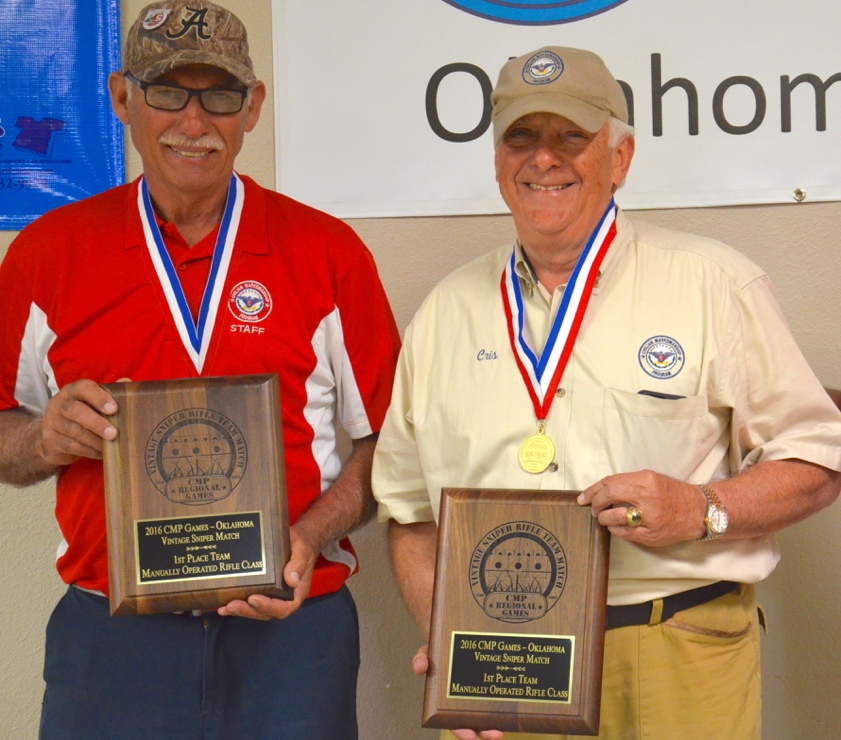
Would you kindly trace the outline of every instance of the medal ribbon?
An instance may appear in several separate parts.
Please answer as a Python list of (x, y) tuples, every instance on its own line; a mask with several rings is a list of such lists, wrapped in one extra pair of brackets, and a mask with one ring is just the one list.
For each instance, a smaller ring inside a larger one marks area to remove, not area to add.
[(516, 362), (528, 390), (538, 422), (545, 421), (574, 345), (602, 262), (616, 234), (616, 207), (612, 198), (609, 205), (579, 258), (568, 282), (540, 358), (529, 345), (525, 333), (523, 298), (519, 279), (515, 271), (516, 257), (516, 245), (502, 275), (500, 285), (510, 341)]
[(141, 179), (138, 191), (138, 207), (148, 250), (182, 342), (199, 374), (202, 370), (215, 324), (221, 297), (231, 259), (244, 201), (244, 185), (235, 172), (231, 178), (225, 207), (212, 257), (210, 270), (200, 306), (198, 320), (194, 322), (179, 279), (158, 227), (145, 178)]

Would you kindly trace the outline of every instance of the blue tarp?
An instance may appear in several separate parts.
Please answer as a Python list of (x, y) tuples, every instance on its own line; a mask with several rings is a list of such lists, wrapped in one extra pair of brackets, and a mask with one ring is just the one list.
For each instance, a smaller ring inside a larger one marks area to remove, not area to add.
[(122, 126), (111, 110), (107, 87), (108, 74), (120, 67), (119, 0), (0, 0), (0, 229), (17, 230), (52, 208), (86, 197), (125, 181)]

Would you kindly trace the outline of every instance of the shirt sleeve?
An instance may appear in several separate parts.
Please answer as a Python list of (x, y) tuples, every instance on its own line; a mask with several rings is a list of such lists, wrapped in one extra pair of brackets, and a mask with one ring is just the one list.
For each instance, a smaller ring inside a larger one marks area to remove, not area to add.
[(32, 276), (20, 265), (21, 247), (26, 238), (25, 231), (12, 245), (0, 268), (0, 293), (3, 297), (0, 307), (0, 411), (23, 407), (42, 413), (50, 396), (50, 387), (55, 385), (52, 371), (47, 361), (47, 351), (56, 337), (47, 324), (47, 315), (36, 302), (32, 290)]
[(344, 268), (337, 280), (335, 297), (342, 351), (333, 360), (337, 384), (338, 412), (342, 426), (354, 440), (380, 431), (388, 406), (400, 344), (399, 333), (372, 255), (351, 230), (346, 255), (352, 255), (344, 264)]
[(378, 517), (381, 522), (392, 518), (402, 524), (431, 521), (436, 518), (427, 487), (415, 434), (413, 415), (414, 378), (413, 347), (414, 324), (410, 324), (405, 335), (403, 348), (400, 354), (391, 402), (378, 441), (374, 457), (372, 480), (374, 495), (378, 502)]
[(738, 322), (733, 345), (733, 370), (724, 381), (731, 384), (730, 391), (734, 400), (732, 416), (731, 469), (737, 473), (760, 461), (796, 459), (841, 471), (841, 414), (831, 401), (796, 344), (777, 302), (772, 283), (766, 275), (747, 284), (738, 297)]

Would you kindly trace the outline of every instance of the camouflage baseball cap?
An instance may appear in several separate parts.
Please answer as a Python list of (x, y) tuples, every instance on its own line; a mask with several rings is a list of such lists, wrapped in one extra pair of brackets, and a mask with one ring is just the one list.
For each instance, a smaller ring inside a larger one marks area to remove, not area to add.
[(546, 112), (561, 115), (594, 134), (613, 116), (626, 123), (629, 119), (627, 103), (623, 90), (599, 56), (589, 51), (565, 47), (549, 46), (509, 60), (502, 68), (495, 88), (491, 96), (494, 143), (498, 144), (508, 129), (516, 120), (530, 113)]
[(249, 55), (246, 29), (240, 20), (228, 10), (206, 0), (170, 0), (151, 4), (144, 8), (129, 31), (124, 48), (123, 71), (143, 81), (152, 81), (169, 70), (192, 64), (205, 64), (227, 71), (249, 87), (254, 87), (257, 82)]

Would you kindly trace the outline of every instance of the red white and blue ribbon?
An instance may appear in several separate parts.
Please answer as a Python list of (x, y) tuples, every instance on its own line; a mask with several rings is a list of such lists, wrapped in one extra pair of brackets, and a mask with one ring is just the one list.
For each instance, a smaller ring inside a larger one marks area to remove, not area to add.
[(237, 175), (232, 174), (227, 199), (214, 250), (208, 279), (203, 295), (197, 320), (194, 321), (179, 279), (158, 227), (145, 178), (141, 179), (138, 191), (138, 206), (148, 249), (156, 272), (171, 311), (173, 319), (184, 346), (199, 374), (205, 361), (217, 316), (221, 297), (230, 264), (244, 200), (244, 185)]
[(546, 418), (574, 346), (602, 262), (616, 234), (616, 206), (612, 199), (609, 205), (579, 258), (565, 289), (543, 350), (539, 353), (529, 345), (520, 282), (515, 270), (516, 258), (516, 246), (502, 274), (500, 283), (510, 342), (519, 369), (531, 398), (538, 422), (543, 422)]

